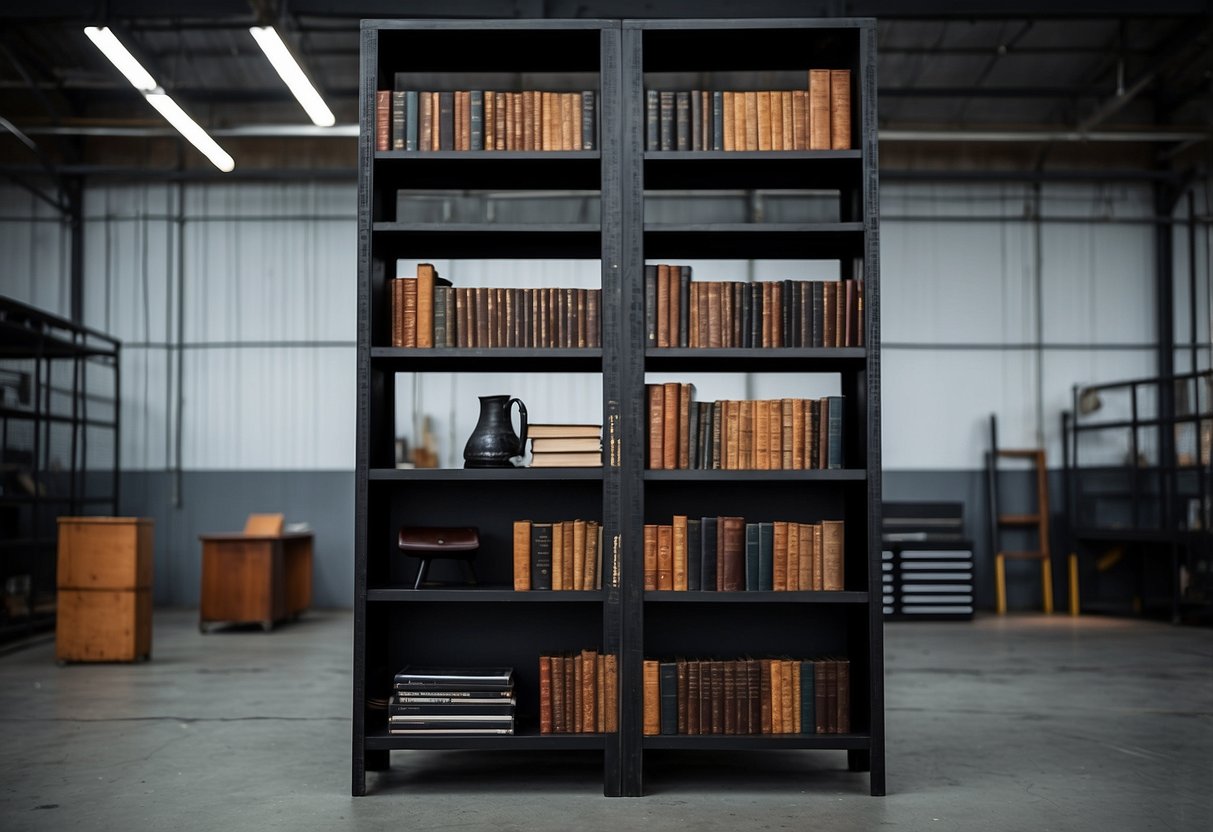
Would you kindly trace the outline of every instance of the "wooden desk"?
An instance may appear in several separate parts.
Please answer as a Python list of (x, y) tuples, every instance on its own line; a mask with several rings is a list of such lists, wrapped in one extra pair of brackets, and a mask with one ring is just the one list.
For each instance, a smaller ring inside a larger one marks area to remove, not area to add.
[(276, 535), (252, 535), (241, 533), (208, 534), (198, 536), (202, 543), (202, 567), (199, 630), (206, 632), (209, 624), (217, 622), (238, 623), (258, 623), (268, 632), (278, 621), (299, 616), (311, 603), (313, 535), (310, 531)]

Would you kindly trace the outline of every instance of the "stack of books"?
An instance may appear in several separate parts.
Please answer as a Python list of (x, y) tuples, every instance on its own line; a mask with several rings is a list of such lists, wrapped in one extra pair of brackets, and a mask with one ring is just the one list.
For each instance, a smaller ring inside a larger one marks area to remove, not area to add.
[(388, 733), (396, 735), (460, 734), (465, 735), (512, 735), (514, 731), (515, 698), (513, 669), (506, 667), (480, 668), (435, 668), (409, 665), (398, 672), (394, 679), (395, 692), (388, 705)]
[(531, 424), (528, 428), (528, 435), (531, 439), (532, 467), (601, 467), (601, 425), (569, 424)]

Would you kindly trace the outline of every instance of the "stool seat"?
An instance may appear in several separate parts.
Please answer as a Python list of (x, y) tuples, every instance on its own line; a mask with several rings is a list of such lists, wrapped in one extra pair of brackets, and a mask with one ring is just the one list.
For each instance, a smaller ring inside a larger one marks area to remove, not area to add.
[(477, 579), (471, 562), (479, 548), (479, 536), (477, 527), (430, 527), (402, 526), (398, 535), (398, 549), (409, 556), (421, 560), (413, 589), (422, 589), (431, 563), (435, 558), (458, 561), (469, 585), (477, 585)]

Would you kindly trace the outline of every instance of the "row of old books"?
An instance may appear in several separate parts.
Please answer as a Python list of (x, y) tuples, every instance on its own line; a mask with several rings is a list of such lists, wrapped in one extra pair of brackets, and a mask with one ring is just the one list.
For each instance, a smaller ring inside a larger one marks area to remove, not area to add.
[(450, 281), (439, 276), (431, 264), (420, 263), (414, 276), (401, 276), (390, 281), (391, 321), (391, 342), (393, 347), (420, 348), (595, 348), (601, 346), (600, 307), (601, 289), (453, 287)]
[(379, 90), (376, 99), (376, 150), (427, 151), (551, 151), (595, 150), (597, 119), (594, 91), (565, 92), (530, 90), (520, 92), (479, 90), (455, 91)]
[(841, 150), (851, 149), (851, 85), (850, 70), (809, 70), (807, 89), (763, 91), (646, 90), (646, 149), (650, 151), (754, 151)]
[(814, 524), (785, 521), (746, 523), (744, 518), (731, 516), (692, 518), (677, 514), (669, 525), (649, 524), (644, 525), (644, 590), (649, 591), (838, 591), (844, 590), (844, 522), (839, 520), (827, 520)]
[(738, 281), (692, 281), (692, 267), (684, 265), (650, 264), (645, 267), (646, 347), (721, 348), (845, 347), (863, 346), (863, 282), (858, 280), (822, 281), (781, 280), (749, 283)]
[(766, 659), (643, 661), (643, 735), (845, 734), (850, 732), (850, 669), (848, 660), (827, 659), (807, 660), (772, 658)]
[(512, 735), (514, 731), (515, 698), (513, 669), (508, 667), (472, 668), (447, 668), (410, 666), (395, 674), (393, 694), (388, 705), (388, 732), (392, 734), (413, 735), (450, 734), (473, 735)]
[(616, 655), (590, 650), (580, 652), (539, 656), (540, 697), (540, 733), (614, 733), (618, 731), (618, 664)]
[(531, 424), (527, 432), (531, 440), (531, 467), (602, 467), (601, 442), (601, 425), (573, 424)]
[(766, 470), (840, 469), (844, 467), (844, 398), (838, 395), (818, 399), (720, 400), (711, 403), (693, 401), (694, 384), (671, 382), (646, 385), (648, 412), (648, 468), (654, 470), (693, 469)]
[(601, 589), (602, 528), (599, 521), (573, 520), (549, 522), (513, 521), (513, 577), (515, 590), (590, 591)]

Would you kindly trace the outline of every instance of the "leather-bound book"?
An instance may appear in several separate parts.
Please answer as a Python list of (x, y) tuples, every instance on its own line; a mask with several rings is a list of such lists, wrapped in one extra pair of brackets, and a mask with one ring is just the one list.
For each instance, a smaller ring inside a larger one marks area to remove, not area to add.
[(672, 589), (676, 591), (688, 591), (687, 571), (688, 550), (687, 545), (687, 517), (683, 515), (674, 515), (672, 525)]
[(745, 583), (745, 563), (744, 518), (734, 516), (722, 517), (720, 531), (724, 542), (719, 545), (722, 555), (720, 567), (722, 574), (720, 582), (722, 591), (744, 591)]
[(794, 150), (794, 129), (793, 92), (785, 90), (779, 93), (782, 122), (782, 150), (789, 151)]
[(671, 299), (670, 292), (671, 288), (670, 275), (671, 267), (666, 264), (657, 264), (656, 269), (656, 283), (657, 289), (656, 312), (656, 347), (663, 348), (673, 346), (671, 339), (670, 320)]
[(696, 660), (691, 660), (687, 663), (687, 670), (686, 725), (686, 734), (691, 735), (700, 735), (701, 663)]
[(816, 400), (807, 400), (805, 407), (806, 411), (805, 426), (805, 469), (815, 469), (820, 467), (819, 451), (818, 427), (820, 416), (820, 406)]
[(721, 348), (723, 344), (723, 327), (721, 305), (721, 292), (722, 286), (720, 282), (711, 282), (707, 284), (708, 334), (707, 347), (712, 348)]
[(755, 468), (755, 450), (754, 431), (756, 402), (749, 400), (740, 402), (739, 409), (740, 436), (739, 441), (739, 467), (744, 470), (751, 470)]
[(798, 295), (795, 291), (796, 282), (789, 280), (783, 280), (782, 285), (783, 305), (782, 309), (783, 315), (782, 328), (783, 340), (780, 346), (787, 347), (802, 346), (796, 341), (795, 324), (799, 316), (799, 310)]
[[(678, 311), (678, 338), (677, 345), (684, 348), (689, 346), (689, 317), (690, 301), (691, 267), (684, 265), (677, 267), (678, 273), (679, 306)], [(674, 272), (673, 266), (670, 272)]]
[(774, 152), (783, 150), (783, 99), (780, 91), (771, 91), (768, 93), (769, 99), (770, 138), (771, 148)]
[(822, 660), (813, 661), (814, 674), (814, 729), (816, 734), (823, 734), (828, 733), (827, 705), (827, 689), (829, 685), (827, 666), (829, 662)]
[(553, 655), (549, 657), (551, 668), (551, 689), (552, 733), (566, 733), (565, 710), (565, 675), (564, 671), (565, 657), (561, 655)]
[(793, 470), (792, 456), (793, 450), (792, 434), (793, 430), (793, 412), (792, 399), (781, 399), (779, 404), (781, 439), (781, 470)]
[(702, 587), (701, 556), (701, 520), (697, 518), (688, 518), (687, 523), (687, 590), (692, 591), (701, 591)]
[(648, 469), (653, 470), (660, 470), (664, 468), (664, 457), (663, 453), (664, 437), (664, 387), (659, 384), (646, 385), (648, 396), (649, 438)]
[(495, 151), (504, 151), (508, 149), (507, 114), (507, 107), (508, 93), (496, 90), (493, 94), (494, 100), (494, 130), (493, 135)]
[(438, 150), (454, 150), (455, 129), (454, 124), (454, 93), (450, 91), (438, 92), (439, 121), (438, 119), (439, 145)]
[(646, 133), (646, 151), (656, 151), (660, 149), (659, 108), (659, 93), (655, 90), (646, 90), (645, 100), (646, 104), (646, 117), (645, 121)]
[(776, 734), (786, 733), (783, 722), (783, 714), (782, 701), (784, 684), (783, 679), (783, 661), (774, 658), (771, 662), (771, 680), (770, 684), (771, 696), (771, 733)]
[(540, 711), (540, 734), (546, 734), (552, 733), (552, 669), (550, 656), (539, 656)]
[(466, 92), (456, 90), (453, 94), (453, 115), (454, 126), (453, 133), (453, 149), (457, 151), (464, 151), (470, 149), (470, 116), (465, 123), (464, 100)]
[(704, 284), (694, 281), (690, 286), (690, 297), (688, 335), (689, 348), (698, 348), (705, 345), (700, 340), (699, 330), (701, 321), (700, 313), (701, 301), (701, 290)]
[(782, 405), (781, 400), (770, 400), (767, 425), (768, 433), (768, 451), (772, 470), (782, 470), (783, 466), (782, 441), (783, 434), (782, 429)]
[(719, 531), (718, 517), (702, 517), (700, 524), (701, 541), (700, 560), (701, 586), (703, 591), (715, 591), (719, 589), (718, 583), (717, 554)]
[(711, 137), (710, 150), (719, 151), (725, 150), (726, 133), (724, 119), (724, 91), (711, 91)]
[(792, 400), (791, 451), (791, 468), (802, 471), (806, 466), (805, 461), (805, 425), (807, 400), (798, 398)]
[(484, 106), (485, 95), (483, 90), (471, 90), (468, 94), (468, 149), (472, 151), (484, 151), (484, 136), (485, 112)]
[(608, 654), (605, 658), (606, 684), (605, 729), (606, 733), (618, 733), (618, 663), (616, 654)]
[(475, 287), (475, 302), (476, 346), (481, 347), (487, 347), (491, 346), (489, 338), (490, 332), (490, 317), (489, 302), (490, 294), (487, 287)]
[(587, 561), (589, 569), (586, 579), (586, 590), (591, 591), (601, 589), (602, 525), (596, 521), (590, 521), (587, 525)]
[(725, 660), (722, 664), (723, 678), (723, 699), (722, 732), (727, 735), (735, 735), (737, 731), (737, 707), (736, 680), (734, 672), (735, 662)]
[(601, 325), (601, 289), (590, 289), (586, 297), (586, 325), (587, 331), (586, 343), (589, 348), (602, 348)]
[(417, 265), (416, 288), (417, 295), (416, 304), (416, 346), (420, 348), (434, 348), (434, 291), (436, 283), (437, 274), (432, 264), (426, 263), (421, 263)]
[(788, 522), (787, 527), (787, 591), (796, 591), (807, 588), (800, 585), (800, 524), (795, 522)]
[(685, 151), (690, 149), (691, 116), (690, 109), (690, 94), (686, 91), (679, 91), (674, 94), (675, 101), (674, 150)]
[(499, 324), (498, 293), (495, 287), (484, 287), (486, 316), (486, 336), (484, 346), (491, 348), (497, 348), (503, 346), (499, 341), (500, 328)]
[(804, 591), (812, 590), (814, 588), (812, 576), (813, 553), (812, 549), (813, 539), (812, 526), (808, 524), (798, 524), (797, 585), (798, 589)]
[(658, 527), (654, 524), (645, 524), (643, 528), (644, 586), (645, 591), (657, 591), (658, 554), (657, 550), (658, 544)]
[(592, 731), (596, 733), (605, 732), (605, 714), (607, 699), (607, 684), (605, 660), (607, 656), (597, 652), (596, 657), (595, 682), (595, 710), (594, 710)]
[(724, 281), (720, 285), (721, 348), (727, 348), (732, 347), (733, 329), (733, 285), (731, 281)]
[(575, 320), (573, 330), (574, 335), (569, 345), (578, 348), (587, 348), (587, 289), (574, 289), (573, 291), (575, 314)]
[(657, 591), (672, 591), (674, 587), (673, 566), (673, 530), (671, 525), (658, 525), (657, 530)]
[(724, 423), (724, 402), (715, 400), (712, 404), (712, 449), (713, 469), (723, 469), (722, 438), (725, 430)]
[(482, 126), (483, 140), (483, 151), (496, 151), (496, 111), (497, 101), (496, 94), (490, 90), (483, 90), (482, 94), (483, 98), (483, 122)]
[(404, 346), (404, 297), (405, 287), (403, 282), (404, 278), (396, 277), (388, 282), (390, 302), (391, 337), (391, 346), (398, 348)]
[(732, 470), (740, 470), (740, 418), (741, 402), (735, 400), (727, 401), (727, 408), (726, 423), (728, 435), (727, 460), (727, 469)]
[(811, 302), (812, 330), (813, 338), (811, 346), (816, 347), (828, 346), (825, 340), (825, 322), (824, 305), (825, 283), (821, 281), (813, 281), (811, 288), (812, 297)]
[(759, 91), (754, 94), (757, 113), (757, 150), (766, 151), (772, 150), (772, 109), (770, 91)]
[(675, 93), (671, 91), (660, 91), (659, 96), (659, 117), (660, 139), (660, 151), (671, 151), (675, 149), (676, 136), (675, 113)]
[(663, 468), (667, 470), (678, 469), (679, 425), (679, 408), (680, 384), (676, 382), (668, 382), (663, 385), (663, 442), (662, 446)]
[(769, 451), (769, 431), (765, 428), (769, 424), (770, 412), (770, 402), (766, 400), (756, 400), (755, 405), (754, 425), (752, 425), (753, 441), (755, 453), (755, 469), (760, 470), (771, 470), (771, 461)]
[(520, 94), (521, 130), (521, 151), (533, 151), (535, 147), (535, 129), (534, 109), (536, 92), (532, 90), (525, 90)]
[(406, 122), (405, 91), (392, 91), (391, 96), (391, 111), (390, 116), (391, 132), (390, 150), (404, 150), (406, 138)]
[(802, 719), (802, 703), (801, 698), (802, 680), (801, 676), (802, 670), (800, 661), (789, 661), (792, 680), (792, 709), (793, 733), (800, 734), (804, 731)]
[(768, 659), (759, 660), (760, 676), (759, 680), (760, 706), (759, 714), (760, 718), (760, 734), (774, 734), (774, 714), (772, 706), (772, 660)]
[(822, 526), (823, 564), (824, 568), (823, 579), (823, 589), (827, 591), (840, 591), (844, 589), (844, 522), (840, 520), (823, 520)]
[(821, 469), (828, 468), (830, 457), (829, 435), (830, 415), (830, 407), (832, 403), (829, 397), (825, 397), (818, 400), (818, 420), (817, 425), (819, 461)]
[(563, 591), (570, 588), (565, 582), (565, 567), (566, 551), (565, 528), (563, 522), (557, 521), (552, 523), (552, 590), (557, 591)]
[(553, 532), (553, 523), (528, 523), (530, 543), (529, 561), (530, 565), (530, 588), (536, 590), (552, 590), (553, 586), (552, 578)]
[(699, 437), (700, 451), (698, 459), (698, 469), (705, 470), (712, 468), (712, 460), (711, 456), (712, 450), (712, 402), (697, 402), (697, 407), (699, 414)]
[(814, 663), (810, 661), (800, 661), (800, 721), (802, 733), (810, 734), (816, 733), (815, 710), (815, 680)]
[(830, 70), (809, 70), (809, 150), (831, 150), (831, 126), (830, 95), (831, 75)]
[(750, 658), (746, 663), (748, 712), (747, 723), (747, 732), (751, 734), (760, 734), (762, 726), (761, 719), (761, 670), (760, 661)]
[(536, 91), (535, 98), (535, 105), (538, 116), (538, 128), (535, 135), (535, 150), (552, 151), (551, 106), (552, 93), (545, 91)]
[(721, 96), (721, 124), (722, 128), (721, 143), (721, 149), (725, 151), (733, 151), (739, 149), (736, 144), (736, 94), (732, 91), (722, 91)]
[(752, 336), (752, 306), (754, 285), (747, 283), (738, 283), (737, 285), (740, 301), (737, 305), (737, 311), (739, 320), (737, 324), (738, 339), (736, 346), (744, 348), (752, 347), (753, 343)]
[(807, 90), (795, 90), (793, 94), (793, 116), (794, 150), (809, 150), (808, 94)]
[(824, 591), (824, 545), (822, 525), (819, 523), (812, 526), (812, 538), (813, 560), (812, 572), (813, 590), (818, 591)]
[(531, 521), (523, 520), (513, 522), (513, 583), (515, 591), (530, 591), (531, 571), (530, 559), (531, 549)]
[(827, 440), (828, 446), (828, 458), (825, 467), (832, 469), (840, 469), (845, 467), (845, 460), (843, 436), (845, 400), (842, 396), (830, 396), (828, 400)]
[(831, 149), (842, 150), (851, 149), (851, 103), (850, 70), (842, 69), (830, 70), (830, 103)]
[(563, 565), (563, 589), (568, 590), (576, 589), (573, 570), (575, 561), (575, 552), (574, 521), (562, 521), (565, 549), (565, 557)]
[(734, 96), (735, 120), (734, 136), (735, 148), (738, 152), (747, 150), (747, 121), (751, 114), (757, 115), (747, 108), (746, 93), (742, 91), (735, 91)]
[(467, 288), (456, 288), (453, 293), (454, 299), (456, 322), (456, 339), (455, 346), (463, 348), (468, 346), (467, 307)]
[(432, 138), (435, 115), (433, 111), (433, 97), (431, 93), (422, 90), (419, 94), (419, 124), (418, 151), (433, 151)]
[(681, 659), (676, 661), (676, 733), (682, 735), (688, 734), (688, 715), (689, 691), (687, 662)]
[(773, 526), (773, 590), (778, 591), (787, 591), (788, 587), (787, 562), (788, 540), (788, 523), (784, 521), (774, 521)]
[(572, 524), (573, 539), (572, 556), (572, 584), (568, 588), (579, 591), (584, 589), (586, 569), (587, 544), (586, 520), (574, 520)]
[(699, 734), (704, 735), (712, 733), (712, 702), (711, 693), (712, 661), (699, 661), (700, 669), (700, 695), (698, 704), (699, 716)]
[(775, 559), (774, 522), (763, 522), (758, 524), (759, 570), (757, 590), (762, 591), (774, 591), (774, 567)]
[(596, 651), (582, 649), (581, 654), (582, 680), (581, 687), (581, 731), (585, 733), (593, 733), (597, 731), (598, 689), (598, 679), (597, 675), (598, 661), (598, 655)]
[(592, 90), (585, 90), (580, 93), (581, 107), (581, 150), (590, 151), (595, 150), (597, 146), (596, 141), (597, 124), (596, 93)]
[(376, 113), (375, 150), (380, 151), (390, 150), (391, 144), (392, 90), (378, 90), (376, 94)]
[(645, 264), (644, 269), (645, 319), (646, 347), (651, 348), (658, 346), (657, 336), (658, 332), (658, 266), (654, 264)]
[(668, 347), (681, 347), (681, 269), (677, 266), (669, 266), (667, 273), (669, 302), (667, 307), (669, 318), (668, 325)]
[(524, 119), (522, 96), (522, 92), (514, 92), (510, 94), (510, 103), (511, 109), (509, 115), (513, 116), (513, 125), (511, 133), (512, 143), (512, 149), (518, 151), (523, 150), (523, 141)]
[(773, 309), (774, 300), (773, 293), (773, 284), (769, 282), (761, 282), (762, 303), (760, 348), (768, 348), (772, 347)]
[(661, 734), (661, 678), (660, 663), (652, 659), (645, 659), (643, 667), (644, 691), (644, 721), (643, 732), (644, 736), (655, 736)]
[(573, 669), (573, 676), (570, 683), (574, 691), (572, 712), (569, 729), (571, 733), (582, 733), (584, 729), (584, 710), (585, 658), (583, 653), (575, 653), (572, 659)]
[(850, 669), (848, 660), (838, 660), (836, 664), (837, 681), (836, 686), (837, 691), (836, 718), (836, 733), (845, 734), (850, 732)]
[(403, 279), (401, 308), (402, 312), (401, 321), (403, 348), (413, 348), (417, 346), (418, 312), (417, 308), (418, 300), (418, 281), (412, 277)]
[(690, 114), (689, 123), (690, 133), (688, 149), (692, 151), (701, 151), (705, 149), (704, 136), (704, 126), (706, 122), (704, 116), (704, 94), (699, 90), (692, 90), (689, 94)]
[(754, 91), (745, 91), (743, 95), (745, 113), (744, 134), (745, 138), (744, 149), (748, 151), (755, 151), (759, 149), (759, 110), (758, 93)]
[(745, 528), (745, 572), (746, 576), (745, 585), (746, 591), (757, 591), (759, 583), (760, 553), (759, 544), (759, 523), (746, 523)]
[(782, 683), (780, 693), (780, 703), (782, 711), (781, 720), (785, 734), (795, 733), (795, 702), (793, 688), (795, 683), (794, 674), (795, 661), (784, 659), (779, 662), (782, 669)]
[(826, 733), (834, 734), (838, 733), (837, 711), (838, 707), (838, 661), (830, 659), (825, 662), (826, 682), (826, 699), (825, 703), (826, 715)]
[(772, 282), (773, 301), (772, 338), (771, 347), (784, 347), (784, 307), (783, 286), (782, 282)]
[(660, 726), (660, 735), (673, 735), (677, 733), (678, 704), (677, 697), (677, 668), (675, 662), (660, 662), (659, 667)]
[(678, 412), (678, 445), (677, 468), (687, 470), (690, 466), (690, 418), (693, 390), (693, 384), (686, 383), (679, 386)]
[(713, 734), (724, 734), (725, 678), (723, 661), (713, 660), (711, 664), (711, 725)]
[(577, 129), (580, 125), (580, 106), (575, 100), (576, 93), (562, 93), (560, 97), (561, 101), (561, 151), (570, 151), (579, 149), (579, 143), (576, 135)]

